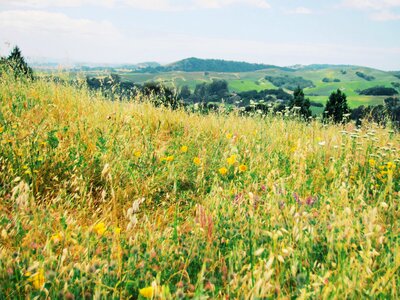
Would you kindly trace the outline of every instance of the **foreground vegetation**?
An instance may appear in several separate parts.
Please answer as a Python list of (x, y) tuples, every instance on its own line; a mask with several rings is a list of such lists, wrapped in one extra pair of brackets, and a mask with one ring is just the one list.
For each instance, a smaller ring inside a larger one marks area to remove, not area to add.
[(366, 123), (360, 130), (351, 123), (342, 126), (300, 122), (289, 117), (239, 117), (236, 113), (225, 114), (223, 110), (206, 116), (149, 105), (152, 96), (137, 95), (130, 103), (109, 101), (86, 89), (53, 82), (16, 80), (4, 73), (0, 80), (0, 298), (18, 299), (40, 297), (74, 299), (109, 298), (138, 299), (215, 298), (219, 299), (288, 298), (399, 298), (399, 265), (400, 136), (389, 129)]

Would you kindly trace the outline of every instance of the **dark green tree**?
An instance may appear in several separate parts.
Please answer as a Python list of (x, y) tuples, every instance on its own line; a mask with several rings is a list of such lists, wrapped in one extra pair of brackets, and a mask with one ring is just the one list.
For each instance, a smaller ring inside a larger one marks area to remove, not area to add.
[(310, 108), (311, 104), (309, 99), (305, 97), (303, 90), (299, 87), (297, 87), (294, 92), (293, 97), (289, 102), (289, 106), (291, 110), (297, 110), (300, 116), (301, 116), (305, 119), (307, 119), (312, 116), (312, 113)]
[(323, 116), (325, 120), (331, 120), (336, 123), (343, 123), (345, 120), (345, 115), (350, 113), (350, 109), (347, 102), (347, 98), (345, 94), (339, 89), (335, 92), (332, 92), (327, 103), (326, 104)]
[(15, 46), (14, 48), (6, 60), (7, 64), (11, 67), (14, 73), (15, 77), (24, 77), (29, 79), (33, 79), (33, 72), (26, 62), (18, 46)]
[(186, 101), (191, 97), (191, 92), (190, 88), (186, 85), (182, 86), (179, 96), (179, 98), (180, 98)]

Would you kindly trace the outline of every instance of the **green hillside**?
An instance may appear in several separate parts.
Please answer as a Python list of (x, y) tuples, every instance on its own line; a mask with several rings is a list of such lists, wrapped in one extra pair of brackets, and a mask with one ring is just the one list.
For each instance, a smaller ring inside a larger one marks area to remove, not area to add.
[(289, 68), (275, 66), (271, 65), (251, 63), (246, 62), (230, 61), (218, 59), (201, 59), (192, 57), (175, 62), (165, 66), (161, 66), (145, 68), (135, 72), (146, 73), (154, 73), (175, 71), (194, 72), (205, 72), (209, 71), (214, 72), (247, 72), (259, 70), (270, 69), (278, 69), (290, 71)]
[[(278, 88), (272, 82), (266, 79), (266, 77), (286, 77), (291, 78), (300, 77), (313, 83), (314, 87), (309, 87), (304, 89), (305, 94), (313, 101), (325, 104), (326, 101), (331, 92), (338, 89), (342, 89), (346, 94), (351, 107), (356, 107), (360, 105), (375, 105), (382, 104), (386, 97), (382, 96), (371, 96), (359, 95), (359, 91), (378, 86), (391, 87), (395, 87), (399, 92), (400, 79), (395, 72), (387, 72), (366, 67), (350, 66), (318, 65), (310, 65), (312, 66), (299, 67), (291, 69), (285, 68), (272, 68), (248, 72), (215, 72), (211, 71), (193, 72), (174, 71), (153, 73), (137, 73), (131, 72), (120, 73), (123, 79), (141, 83), (152, 81), (161, 82), (171, 87), (180, 88), (185, 85), (194, 90), (196, 85), (205, 82), (211, 82), (215, 79), (225, 80), (228, 82), (230, 91), (237, 92)], [(375, 79), (368, 81), (358, 76), (357, 73), (362, 73)], [(333, 82), (335, 80), (340, 82)]]

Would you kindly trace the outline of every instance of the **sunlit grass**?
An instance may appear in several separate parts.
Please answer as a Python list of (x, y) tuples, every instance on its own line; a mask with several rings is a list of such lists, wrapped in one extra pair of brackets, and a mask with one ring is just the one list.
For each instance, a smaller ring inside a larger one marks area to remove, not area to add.
[(112, 102), (91, 94), (86, 89), (39, 81), (27, 84), (3, 76), (0, 86), (0, 298), (50, 297), (55, 298), (154, 298), (171, 299), (196, 297), (242, 299), (265, 298), (399, 298), (399, 192), (400, 138), (393, 131), (370, 124), (359, 130), (352, 123), (345, 126), (326, 126), (316, 121), (309, 123), (269, 116), (252, 118), (221, 114), (201, 115), (153, 107), (139, 96), (130, 103)]

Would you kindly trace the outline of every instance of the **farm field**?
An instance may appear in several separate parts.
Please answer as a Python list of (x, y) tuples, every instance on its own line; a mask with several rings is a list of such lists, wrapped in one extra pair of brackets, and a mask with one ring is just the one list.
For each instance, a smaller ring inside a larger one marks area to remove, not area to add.
[[(378, 86), (392, 87), (392, 82), (396, 83), (400, 83), (400, 79), (396, 77), (391, 73), (363, 67), (345, 66), (328, 66), (321, 69), (314, 69), (310, 67), (306, 67), (292, 71), (286, 71), (278, 69), (271, 69), (252, 72), (227, 73), (203, 72), (172, 72), (151, 74), (133, 73), (119, 73), (123, 78), (134, 82), (141, 83), (152, 81), (161, 82), (169, 86), (179, 88), (186, 85), (193, 91), (197, 83), (210, 82), (214, 79), (227, 80), (230, 90), (234, 92), (240, 92), (252, 90), (274, 89), (278, 88), (264, 78), (267, 76), (289, 76), (302, 77), (313, 82), (315, 87), (303, 89), (306, 95), (310, 100), (325, 104), (330, 94), (337, 89), (342, 89), (348, 97), (349, 106), (353, 108), (363, 105), (374, 105), (383, 104), (384, 96), (367, 96), (359, 95), (356, 91)], [(357, 76), (355, 72), (361, 72), (369, 76), (374, 76), (374, 80), (368, 81)], [(323, 82), (323, 78), (334, 79), (339, 79), (341, 82)]]
[[(4, 75), (0, 79), (0, 299), (265, 299), (276, 298), (359, 299), (363, 298), (396, 299), (400, 298), (400, 245), (399, 241), (400, 161), (400, 136), (391, 129), (368, 123), (357, 129), (352, 122), (345, 125), (324, 125), (316, 121), (305, 123), (289, 117), (240, 117), (237, 113), (204, 115), (153, 107), (146, 97), (139, 95), (130, 102), (112, 102), (83, 88), (39, 80), (28, 82)], [(238, 89), (253, 87), (251, 83), (264, 77), (263, 71), (240, 75), (226, 74)], [(201, 75), (187, 74), (171, 82), (199, 82)], [(317, 101), (327, 96), (319, 83), (313, 92)], [(349, 90), (376, 83), (353, 83), (342, 82)], [(349, 101), (372, 102), (367, 98), (349, 97)], [(125, 75), (139, 82), (139, 75)], [(150, 76), (141, 74), (143, 81)]]

